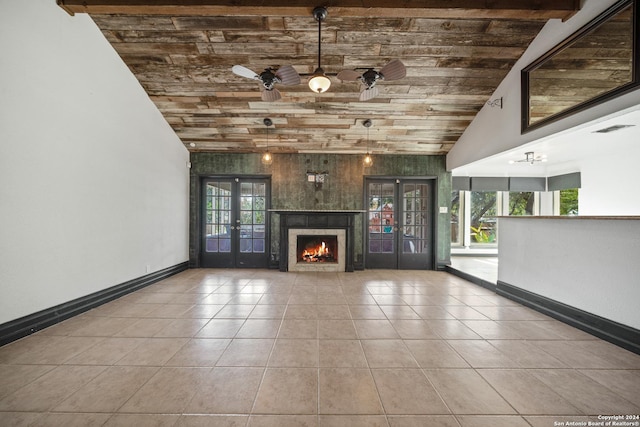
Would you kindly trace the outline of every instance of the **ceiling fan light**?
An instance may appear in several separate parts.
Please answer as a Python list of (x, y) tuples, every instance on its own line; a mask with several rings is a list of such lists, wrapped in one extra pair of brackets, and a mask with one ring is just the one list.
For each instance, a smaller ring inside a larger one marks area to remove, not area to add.
[(324, 73), (323, 69), (319, 67), (315, 71), (313, 75), (310, 79), (308, 83), (309, 87), (313, 92), (320, 93), (324, 93), (329, 89), (331, 85), (331, 81)]

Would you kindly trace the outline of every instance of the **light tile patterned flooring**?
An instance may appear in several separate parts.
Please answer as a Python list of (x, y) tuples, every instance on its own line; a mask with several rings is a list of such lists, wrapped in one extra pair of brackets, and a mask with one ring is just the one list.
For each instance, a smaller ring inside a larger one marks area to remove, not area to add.
[(440, 427), (511, 426), (549, 426), (596, 419), (597, 415), (640, 415), (640, 357), (487, 291), (445, 272), (372, 270), (349, 273), (284, 273), (266, 270), (189, 270), (20, 340), (0, 348), (0, 426), (367, 426), (436, 426)]

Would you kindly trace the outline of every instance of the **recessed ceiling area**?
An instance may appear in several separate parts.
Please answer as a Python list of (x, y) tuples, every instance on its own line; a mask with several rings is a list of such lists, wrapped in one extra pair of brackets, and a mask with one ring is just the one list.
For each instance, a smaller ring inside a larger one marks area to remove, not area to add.
[[(387, 154), (443, 155), (450, 150), (548, 19), (564, 19), (576, 12), (579, 0), (526, 0), (518, 1), (426, 0), (417, 7), (387, 0), (325, 3), (328, 14), (322, 25), (321, 44), (318, 43), (318, 25), (312, 14), (316, 1), (301, 0), (293, 5), (283, 0), (269, 2), (270, 6), (257, 6), (248, 1), (196, 0), (185, 1), (101, 0), (58, 0), (59, 5), (73, 14), (88, 12), (190, 152), (260, 153), (266, 149), (267, 137), (263, 119), (267, 116), (273, 120), (268, 142), (271, 153), (311, 153), (364, 154), (370, 148), (374, 155)], [(291, 65), (302, 77), (301, 84), (277, 86), (282, 98), (273, 102), (262, 101), (260, 83), (231, 72), (235, 64), (260, 73), (265, 69)], [(337, 80), (337, 74), (344, 70), (379, 70), (396, 58), (406, 66), (406, 77), (376, 83), (379, 93), (372, 99), (360, 102), (361, 82)], [(306, 82), (317, 66), (320, 45), (322, 67), (332, 81), (329, 91), (319, 94), (311, 91)], [(365, 119), (373, 120), (368, 136), (362, 124)]]
[[(473, 176), (544, 177), (579, 171), (584, 160), (608, 156), (640, 156), (640, 105), (634, 108), (614, 114), (610, 117), (600, 119), (566, 131), (469, 164), (451, 171), (454, 176)], [(546, 155), (546, 162), (536, 162), (532, 165), (525, 162), (517, 163), (510, 163), (510, 161), (524, 159), (526, 152), (534, 152), (536, 157)], [(600, 131), (616, 126), (617, 130), (604, 133)]]

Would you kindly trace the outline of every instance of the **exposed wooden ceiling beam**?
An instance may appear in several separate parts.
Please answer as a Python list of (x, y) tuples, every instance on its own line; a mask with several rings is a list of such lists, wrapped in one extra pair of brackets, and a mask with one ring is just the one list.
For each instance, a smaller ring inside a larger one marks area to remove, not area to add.
[(554, 18), (567, 19), (580, 9), (580, 0), (396, 0), (336, 0), (325, 2), (317, 0), (174, 0), (57, 0), (57, 4), (69, 13), (144, 15), (164, 15), (177, 16), (184, 15), (207, 16), (309, 16), (315, 6), (324, 5), (338, 16), (365, 17), (413, 17), (454, 19), (452, 18), (535, 19), (545, 20)]

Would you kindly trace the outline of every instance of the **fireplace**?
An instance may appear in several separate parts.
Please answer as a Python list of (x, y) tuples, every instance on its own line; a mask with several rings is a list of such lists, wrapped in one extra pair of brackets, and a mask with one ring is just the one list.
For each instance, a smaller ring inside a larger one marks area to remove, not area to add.
[(303, 271), (336, 272), (345, 271), (345, 265), (346, 231), (343, 229), (298, 229), (290, 228), (288, 231), (288, 271)]
[[(350, 272), (354, 271), (354, 216), (364, 211), (314, 211), (292, 210), (275, 210), (271, 210), (280, 215), (280, 240), (279, 267), (281, 271), (313, 271)], [(302, 252), (308, 246), (318, 246), (318, 241), (321, 249), (324, 241), (325, 247), (318, 252), (328, 252), (328, 254), (318, 256), (314, 255), (305, 256)]]
[(297, 262), (318, 263), (338, 263), (338, 237), (335, 235), (315, 235), (299, 234), (297, 237), (296, 252)]

